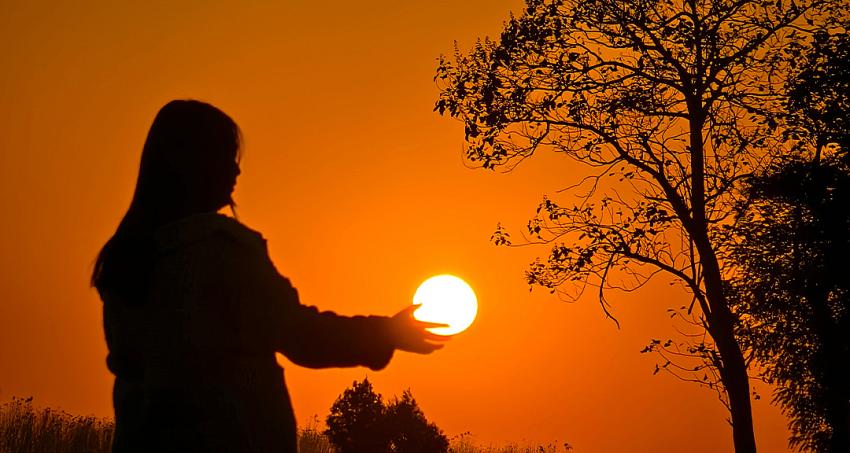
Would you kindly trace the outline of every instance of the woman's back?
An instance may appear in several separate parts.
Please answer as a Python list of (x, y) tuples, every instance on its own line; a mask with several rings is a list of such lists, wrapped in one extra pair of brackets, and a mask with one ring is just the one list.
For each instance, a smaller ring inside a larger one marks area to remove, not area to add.
[(178, 451), (257, 451), (294, 449), (294, 422), (280, 367), (276, 363), (274, 346), (253, 335), (255, 331), (246, 326), (246, 312), (258, 308), (250, 306), (257, 300), (244, 297), (244, 275), (268, 272), (256, 266), (263, 264), (263, 238), (232, 219), (216, 214), (198, 214), (157, 229), (152, 242), (153, 269), (148, 281), (148, 293), (141, 304), (136, 305), (104, 293), (104, 321), (109, 349), (108, 365), (116, 375), (116, 415), (119, 431), (116, 435), (116, 452), (169, 448)]

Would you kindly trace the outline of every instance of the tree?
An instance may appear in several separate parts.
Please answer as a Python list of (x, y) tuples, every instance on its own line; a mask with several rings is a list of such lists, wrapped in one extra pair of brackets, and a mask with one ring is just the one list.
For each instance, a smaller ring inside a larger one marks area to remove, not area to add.
[(734, 288), (732, 294), (742, 321), (739, 336), (764, 368), (763, 377), (778, 386), (774, 399), (791, 419), (791, 446), (803, 450), (844, 453), (850, 451), (850, 292), (850, 283), (846, 276), (846, 261), (850, 253), (850, 171), (847, 139), (850, 135), (850, 37), (845, 33), (838, 35), (818, 35), (810, 55), (792, 80), (788, 106), (790, 124), (799, 148), (813, 150), (807, 154), (787, 156), (753, 179), (749, 190), (751, 197), (737, 227), (739, 238), (731, 256), (740, 267), (739, 277), (731, 282)]
[(774, 399), (791, 419), (791, 447), (820, 452), (850, 452), (847, 433), (850, 426), (850, 358), (848, 336), (850, 324), (850, 283), (846, 276), (846, 260), (850, 253), (850, 167), (836, 159), (829, 158), (817, 163), (799, 160), (789, 161), (754, 180), (751, 191), (753, 199), (739, 225), (740, 244), (733, 250), (733, 256), (741, 267), (740, 277), (730, 283), (736, 288), (732, 296), (743, 321), (739, 336), (764, 368), (763, 378), (778, 386)]
[(396, 398), (387, 406), (386, 417), (386, 427), (389, 437), (390, 451), (398, 453), (447, 453), (449, 445), (448, 439), (436, 425), (428, 421), (409, 390), (403, 391), (402, 398)]
[[(611, 317), (604, 290), (611, 288), (635, 290), (660, 271), (680, 282), (692, 296), (683, 313), (706, 335), (686, 351), (704, 362), (693, 379), (706, 383), (712, 370), (730, 413), (735, 448), (738, 453), (755, 451), (747, 360), (734, 334), (738, 319), (724, 289), (727, 285), (726, 262), (731, 230), (744, 180), (761, 165), (777, 128), (785, 75), (806, 46), (808, 35), (842, 15), (840, 0), (527, 0), (523, 15), (509, 18), (498, 41), (480, 40), (467, 55), (456, 49), (453, 60), (441, 56), (435, 77), (442, 91), (434, 109), (464, 122), (467, 159), (487, 169), (510, 168), (544, 148), (557, 151), (596, 169), (580, 185), (587, 189), (575, 204), (565, 206), (545, 197), (526, 229), (533, 241), (551, 246), (548, 258), (534, 262), (527, 273), (528, 282), (563, 294), (566, 288), (596, 287), (602, 309)], [(493, 237), (497, 244), (511, 244), (509, 233), (499, 227)], [(668, 345), (659, 342), (650, 347), (662, 350)]]
[(840, 151), (845, 157), (850, 150), (850, 43), (846, 23), (839, 32), (831, 33), (820, 32), (814, 34), (811, 48), (799, 67), (794, 68), (796, 72), (789, 84), (787, 104), (789, 138), (796, 139), (803, 148), (814, 148), (815, 154), (814, 161), (819, 160), (823, 150), (832, 145), (837, 145)]
[(331, 407), (330, 413), (326, 419), (327, 429), (325, 433), (331, 441), (342, 453), (377, 452), (388, 451), (388, 440), (384, 428), (384, 421), (386, 409), (380, 394), (376, 393), (367, 378), (361, 382), (354, 381), (351, 388), (347, 388)]
[(361, 382), (356, 381), (334, 403), (326, 420), (328, 428), (325, 433), (336, 447), (343, 453), (381, 452), (394, 453), (444, 453), (448, 451), (448, 439), (437, 426), (427, 420), (409, 390), (404, 391), (401, 398), (394, 398), (389, 404), (385, 404), (380, 394), (375, 393), (370, 382), (366, 378)]

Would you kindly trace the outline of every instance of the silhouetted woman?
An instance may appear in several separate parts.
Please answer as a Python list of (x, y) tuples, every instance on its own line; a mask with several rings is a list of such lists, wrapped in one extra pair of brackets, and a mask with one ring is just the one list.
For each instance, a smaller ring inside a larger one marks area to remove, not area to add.
[(427, 354), (439, 348), (438, 337), (424, 330), (431, 325), (414, 320), (409, 307), (393, 317), (344, 317), (300, 304), (296, 290), (278, 273), (269, 258), (263, 236), (217, 211), (234, 204), (231, 196), (239, 171), (240, 131), (233, 120), (217, 108), (199, 101), (179, 100), (166, 104), (155, 117), (144, 146), (134, 197), (122, 221), (97, 258), (92, 279), (104, 303), (104, 328), (108, 349), (107, 366), (115, 376), (113, 395), (116, 423), (113, 452), (145, 451), (216, 452), (296, 452), (295, 419), (275, 352), (281, 352), (297, 364), (314, 368), (364, 365), (376, 371), (387, 365), (395, 349)]

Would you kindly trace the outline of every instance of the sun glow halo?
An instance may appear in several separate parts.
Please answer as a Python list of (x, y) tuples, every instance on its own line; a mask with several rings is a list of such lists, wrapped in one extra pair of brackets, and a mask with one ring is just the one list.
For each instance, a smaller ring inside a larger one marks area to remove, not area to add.
[(431, 277), (421, 284), (414, 295), (413, 304), (421, 306), (414, 312), (414, 318), (422, 321), (444, 323), (450, 326), (430, 329), (431, 332), (442, 335), (452, 335), (463, 331), (469, 327), (476, 317), (478, 305), (474, 291), (464, 280), (452, 275), (444, 274)]

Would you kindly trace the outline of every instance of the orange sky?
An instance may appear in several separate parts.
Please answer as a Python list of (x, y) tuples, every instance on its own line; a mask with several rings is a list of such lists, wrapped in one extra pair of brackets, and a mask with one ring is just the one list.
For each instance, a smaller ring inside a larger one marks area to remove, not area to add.
[[(343, 313), (391, 314), (408, 304), (419, 282), (430, 275), (448, 272), (464, 277), (477, 291), (480, 307), (476, 323), (437, 354), (426, 357), (398, 354), (387, 369), (376, 374), (364, 368), (314, 371), (285, 364), (289, 388), (301, 424), (314, 415), (323, 418), (336, 396), (354, 380), (368, 376), (385, 396), (410, 388), (428, 417), (450, 436), (469, 431), (482, 443), (568, 441), (580, 452), (731, 452), (731, 433), (715, 394), (665, 375), (651, 376), (656, 358), (637, 353), (651, 338), (671, 335), (665, 308), (681, 305), (684, 295), (660, 280), (636, 294), (611, 294), (623, 329), (606, 320), (592, 297), (575, 304), (563, 303), (538, 288), (530, 294), (521, 274), (532, 257), (546, 250), (495, 248), (488, 240), (498, 221), (518, 233), (542, 196), (576, 182), (586, 170), (552, 154), (540, 154), (509, 174), (467, 169), (461, 160), (462, 126), (431, 111), (438, 92), (432, 80), (437, 55), (451, 52), (454, 39), (465, 49), (479, 36), (495, 35), (509, 12), (522, 6), (519, 0), (429, 0), (238, 2), (51, 2), (6, 0), (0, 8), (0, 161), (3, 214), (0, 230), (0, 399), (33, 395), (38, 403), (81, 414), (111, 415), (110, 376), (105, 368), (99, 299), (87, 285), (92, 261), (129, 204), (144, 136), (157, 109), (172, 98), (197, 98), (218, 105), (240, 124), (247, 143), (236, 194), (241, 221), (264, 234), (277, 267), (297, 285), (304, 302)], [(760, 452), (787, 452), (785, 421), (765, 396), (754, 403)]]

